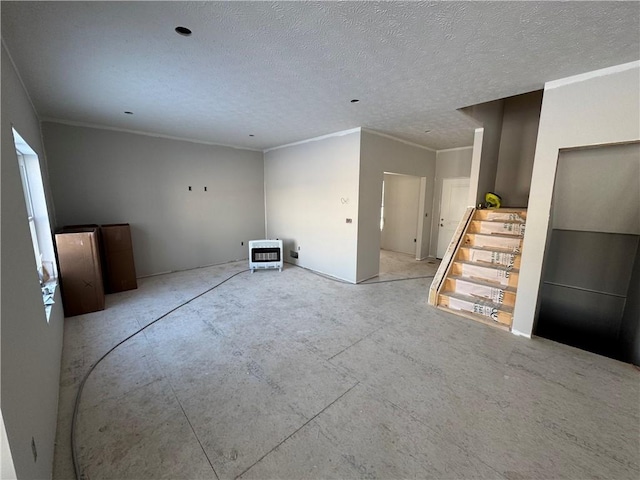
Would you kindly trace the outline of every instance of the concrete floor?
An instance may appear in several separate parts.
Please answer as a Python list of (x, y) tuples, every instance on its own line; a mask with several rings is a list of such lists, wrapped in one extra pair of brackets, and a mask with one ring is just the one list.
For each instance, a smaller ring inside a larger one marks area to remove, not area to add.
[[(168, 316), (120, 347), (96, 368), (86, 384), (79, 412), (77, 436), (80, 460), (88, 479), (305, 478), (483, 478), (518, 480), (528, 478), (638, 478), (640, 474), (640, 372), (630, 365), (541, 339), (527, 340), (426, 306), (429, 278), (364, 285), (342, 284), (286, 264), (284, 271), (245, 272)], [(66, 319), (54, 479), (73, 478), (69, 438), (71, 414), (78, 384), (92, 363), (117, 342), (159, 316), (247, 266), (244, 261), (140, 280), (138, 290), (108, 296), (106, 311)], [(383, 251), (384, 280), (399, 278), (403, 269), (412, 276), (432, 274), (436, 266)]]

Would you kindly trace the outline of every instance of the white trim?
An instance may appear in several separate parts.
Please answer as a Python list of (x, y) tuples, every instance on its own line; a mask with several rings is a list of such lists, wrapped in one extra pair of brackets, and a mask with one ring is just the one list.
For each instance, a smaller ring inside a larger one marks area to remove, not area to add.
[(35, 115), (38, 120), (40, 118), (37, 110), (27, 89), (19, 71), (7, 46), (5, 42), (4, 38), (0, 37), (0, 41), (12, 65), (18, 79), (32, 108)]
[(473, 149), (473, 145), (469, 146), (459, 147), (444, 149), (435, 151), (438, 153), (445, 152), (458, 151), (470, 149)]
[(544, 91), (564, 86), (575, 83), (581, 82), (595, 78), (625, 71), (637, 68), (640, 68), (640, 60), (627, 63), (580, 74), (573, 76), (547, 82), (545, 84)]
[(113, 131), (153, 137), (186, 142), (191, 143), (200, 144), (251, 151), (262, 152), (262, 150), (253, 148), (243, 147), (233, 145), (216, 143), (188, 138), (149, 132), (123, 128), (100, 125), (84, 122), (65, 120), (53, 117), (43, 117), (40, 122), (46, 122), (97, 129)]
[(529, 334), (524, 333), (514, 329), (512, 329), (511, 332), (514, 335), (526, 338), (531, 339), (531, 335)]
[(265, 153), (275, 150), (289, 147), (308, 143), (322, 140), (333, 137), (339, 137), (362, 131), (361, 127), (357, 127), (352, 129), (336, 132), (312, 138), (294, 142), (287, 144), (282, 145), (268, 148), (262, 151)]
[(366, 128), (362, 128), (362, 131), (382, 137), (394, 140), (408, 145), (426, 150), (432, 152), (437, 152), (437, 150), (431, 148), (426, 146), (422, 145), (409, 141), (387, 134), (376, 131)]

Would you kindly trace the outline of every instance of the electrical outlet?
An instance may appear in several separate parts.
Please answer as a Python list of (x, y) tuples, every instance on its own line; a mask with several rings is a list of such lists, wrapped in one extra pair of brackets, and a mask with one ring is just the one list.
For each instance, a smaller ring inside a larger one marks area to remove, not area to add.
[(291, 257), (296, 259), (300, 257), (299, 256), (298, 252), (294, 251), (295, 250), (290, 250), (290, 255)]
[(207, 186), (204, 186), (204, 190), (206, 193), (207, 189)]
[(352, 219), (350, 218), (346, 218), (346, 223), (350, 224), (352, 223)]
[(243, 240), (242, 242), (241, 240), (241, 246), (245, 245), (244, 244)]
[(417, 239), (415, 237), (414, 239), (414, 243), (417, 243)]
[(34, 437), (32, 437), (31, 446), (34, 462), (38, 461), (37, 460), (37, 450), (35, 441)]
[(191, 191), (192, 191), (192, 186), (188, 186), (188, 190)]

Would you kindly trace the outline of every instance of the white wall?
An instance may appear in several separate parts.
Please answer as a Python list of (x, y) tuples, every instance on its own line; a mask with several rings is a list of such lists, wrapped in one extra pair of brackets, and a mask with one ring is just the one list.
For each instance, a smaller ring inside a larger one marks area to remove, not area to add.
[(1, 425), (0, 438), (0, 478), (3, 480), (12, 480), (17, 478), (10, 450), (4, 422), (1, 410), (0, 411), (0, 421)]
[(431, 226), (430, 217), (433, 207), (433, 194), (436, 160), (435, 151), (408, 144), (398, 140), (377, 134), (363, 129), (361, 137), (359, 207), (357, 280), (362, 281), (377, 275), (379, 271), (380, 232), (379, 227), (382, 190), (382, 183), (384, 172), (390, 172), (427, 178), (420, 196), (423, 202), (420, 209), (423, 213), (418, 226), (418, 248), (421, 258), (427, 258), (430, 248)]
[(547, 83), (545, 88), (533, 169), (526, 230), (513, 326), (514, 333), (530, 336), (533, 330), (538, 302), (543, 260), (549, 227), (551, 206), (559, 149), (622, 142), (638, 141), (640, 137), (640, 61)]
[[(284, 259), (289, 262), (351, 282), (356, 282), (356, 262), (358, 223), (358, 199), (360, 151), (360, 129), (267, 151), (264, 156), (265, 188), (267, 227), (267, 237), (283, 239), (284, 245)], [(290, 249), (297, 251), (300, 257), (296, 260), (289, 256)], [(352, 219), (352, 223), (346, 223), (347, 218)], [(380, 204), (378, 202), (378, 226)]]
[(109, 130), (43, 122), (43, 136), (49, 162), (51, 185), (57, 213), (57, 226), (91, 223), (130, 223), (137, 275), (141, 276), (214, 264), (248, 257), (247, 240), (264, 237), (264, 174), (262, 153), (258, 152)]
[(431, 221), (431, 236), (429, 256), (436, 257), (436, 253), (438, 240), (439, 223), (443, 181), (446, 178), (470, 178), (473, 148), (473, 146), (442, 150), (438, 151), (436, 155), (436, 164), (433, 209)]
[[(47, 191), (46, 164), (38, 119), (3, 44), (1, 62), (1, 146), (2, 161), (1, 170), (1, 222), (2, 238), (0, 254), (1, 276), (1, 409), (13, 461), (18, 478), (51, 478), (56, 425), (63, 326), (63, 317), (59, 289), (48, 323), (45, 315), (36, 267), (12, 133), (12, 125), (38, 155)], [(35, 463), (31, 451), (32, 437), (36, 444), (38, 455)]]

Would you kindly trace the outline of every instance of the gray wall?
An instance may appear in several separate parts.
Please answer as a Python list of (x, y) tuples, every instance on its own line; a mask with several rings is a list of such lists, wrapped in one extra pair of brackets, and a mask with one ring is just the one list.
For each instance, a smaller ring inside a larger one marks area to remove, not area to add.
[(474, 140), (474, 147), (479, 149), (479, 153), (472, 164), (470, 196), (471, 206), (484, 201), (485, 192), (491, 191), (500, 194), (503, 207), (527, 207), (529, 195), (531, 176), (539, 123), (543, 91), (538, 91), (468, 107), (462, 111), (482, 123), (482, 134)]
[(42, 128), (49, 162), (51, 185), (57, 213), (57, 226), (90, 223), (130, 223), (137, 274), (141, 276), (214, 264), (248, 257), (247, 240), (264, 238), (264, 174), (262, 153), (258, 152), (100, 129), (45, 122)]
[[(284, 259), (288, 262), (352, 282), (356, 281), (356, 266), (358, 215), (358, 183), (360, 148), (360, 131), (358, 130), (267, 151), (264, 157), (267, 227), (267, 237), (283, 239)], [(291, 249), (299, 253), (299, 258), (295, 259), (290, 256)], [(348, 217), (353, 223), (345, 223)]]
[(626, 296), (626, 304), (620, 328), (620, 336), (624, 357), (636, 365), (640, 365), (640, 244), (637, 250), (628, 290)]
[(619, 145), (562, 151), (559, 155), (554, 192), (552, 215), (552, 228), (559, 229), (640, 235), (640, 144)]
[[(481, 138), (480, 154), (474, 157), (472, 164), (470, 176), (470, 194), (475, 191), (476, 197), (472, 207), (484, 201), (485, 193), (495, 189), (503, 121), (504, 99), (464, 108), (464, 112), (481, 122), (483, 130)], [(474, 140), (474, 148), (476, 147)]]
[(438, 151), (436, 157), (436, 167), (434, 193), (433, 210), (431, 221), (431, 232), (430, 251), (429, 256), (436, 257), (437, 246), (438, 242), (438, 221), (440, 217), (440, 206), (442, 198), (442, 192), (443, 180), (446, 178), (470, 178), (473, 148), (472, 146), (460, 148)]
[(361, 137), (360, 171), (359, 182), (359, 218), (357, 244), (358, 265), (357, 280), (362, 281), (379, 274), (380, 242), (380, 208), (382, 196), (382, 183), (384, 172), (389, 172), (416, 176), (425, 179), (421, 184), (420, 207), (421, 216), (418, 226), (418, 249), (421, 259), (427, 257), (430, 248), (431, 224), (429, 217), (432, 211), (436, 158), (436, 152), (407, 144), (363, 129)]
[(539, 123), (543, 92), (538, 91), (505, 99), (504, 104), (503, 119), (495, 184), (495, 191), (501, 196), (503, 207), (520, 207), (525, 208), (528, 204), (532, 170)]
[[(51, 478), (56, 426), (63, 327), (63, 314), (59, 291), (48, 323), (45, 315), (33, 251), (12, 133), (12, 125), (38, 155), (47, 191), (46, 165), (38, 120), (3, 45), (1, 63), (2, 70), (1, 89), (2, 114), (1, 119), (1, 220), (2, 240), (0, 254), (2, 268), (1, 273), (1, 409), (13, 461), (18, 478)], [(36, 444), (38, 455), (35, 463), (31, 451), (32, 437)], [(12, 460), (3, 456), (2, 464)]]

